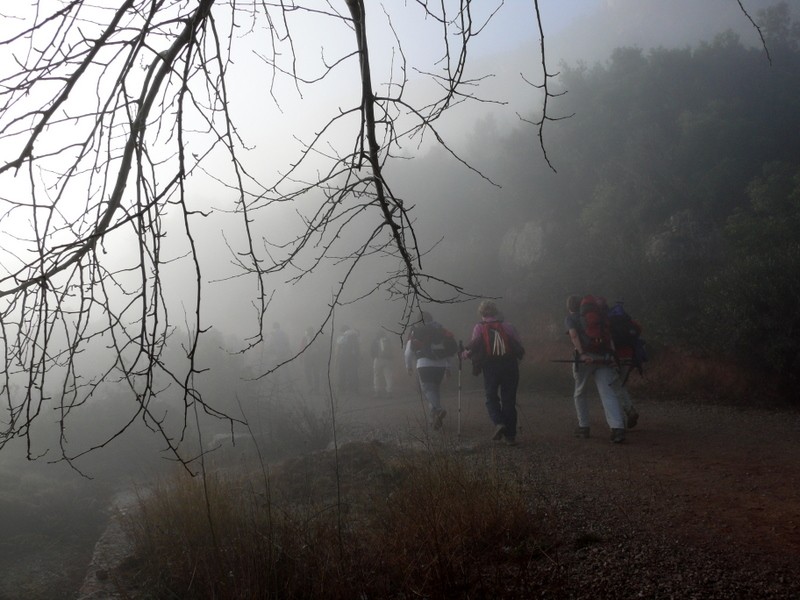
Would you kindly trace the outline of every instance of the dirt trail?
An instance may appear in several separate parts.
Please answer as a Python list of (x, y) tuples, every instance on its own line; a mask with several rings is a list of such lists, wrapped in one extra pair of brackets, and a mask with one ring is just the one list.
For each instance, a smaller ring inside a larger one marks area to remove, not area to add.
[[(576, 417), (569, 393), (562, 395), (524, 391), (519, 395), (519, 446), (509, 448), (487, 440), (493, 429), (484, 410), (482, 392), (471, 377), (462, 390), (461, 435), (457, 440), (457, 393), (452, 381), (443, 402), (449, 413), (440, 439), (456, 445), (491, 449), (521, 473), (549, 489), (554, 502), (588, 504), (595, 519), (601, 513), (620, 519), (620, 536), (665, 535), (700, 548), (716, 549), (735, 548), (752, 558), (800, 568), (800, 412), (781, 412), (668, 402), (638, 401), (640, 419), (623, 444), (611, 444), (598, 398), (592, 402), (591, 438), (582, 440), (572, 436)], [(365, 399), (351, 402), (350, 417), (388, 430), (402, 422), (419, 425), (424, 421), (421, 400), (410, 395), (395, 403)]]
[[(587, 440), (572, 437), (575, 418), (570, 396), (524, 391), (519, 395), (519, 446), (511, 447), (488, 440), (493, 429), (486, 416), (481, 390), (475, 387), (477, 380), (470, 377), (461, 388), (460, 435), (457, 382), (447, 382), (444, 390), (445, 424), (441, 432), (430, 432), (425, 423), (425, 410), (419, 397), (411, 390), (391, 400), (363, 397), (343, 399), (336, 410), (340, 445), (367, 439), (416, 443), (483, 458), (512, 476), (523, 487), (542, 526), (542, 556), (528, 564), (533, 581), (540, 582), (536, 597), (577, 598), (800, 598), (800, 502), (800, 412), (774, 412), (651, 401), (636, 402), (641, 418), (624, 444), (611, 444), (598, 399), (593, 402), (592, 436)], [(113, 598), (95, 584), (85, 598)]]

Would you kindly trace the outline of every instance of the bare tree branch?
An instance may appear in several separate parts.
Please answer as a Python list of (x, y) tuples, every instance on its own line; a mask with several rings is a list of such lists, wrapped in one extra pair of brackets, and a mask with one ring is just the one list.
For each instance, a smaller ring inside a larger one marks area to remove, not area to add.
[[(4, 359), (0, 421), (0, 448), (16, 438), (24, 438), (29, 456), (73, 462), (121, 437), (134, 423), (141, 422), (162, 438), (164, 450), (189, 469), (193, 451), (185, 448), (190, 425), (205, 417), (237, 421), (201, 391), (203, 374), (209, 367), (200, 354), (212, 326), (206, 302), (208, 280), (219, 284), (253, 281), (253, 330), (242, 352), (263, 346), (266, 317), (274, 297), (273, 277), (282, 277), (281, 285), (299, 285), (321, 271), (337, 277), (318, 331), (332, 323), (336, 309), (380, 291), (400, 300), (406, 325), (421, 302), (455, 302), (470, 296), (459, 286), (425, 271), (410, 204), (394, 193), (385, 168), (406, 140), (431, 135), (451, 156), (488, 181), (479, 171), (460, 158), (435, 126), (450, 107), (465, 101), (483, 102), (473, 90), (483, 78), (465, 79), (469, 45), (503, 3), (499, 2), (476, 24), (471, 0), (417, 1), (408, 5), (438, 25), (442, 53), (434, 68), (410, 68), (389, 9), (368, 21), (363, 1), (241, 3), (233, 0), (127, 0), (123, 2), (76, 0), (52, 6), (42, 0), (27, 8), (0, 46), (0, 173), (5, 191), (0, 200), (0, 237), (5, 259), (0, 264), (0, 336)], [(305, 142), (306, 132), (297, 132), (298, 154), (275, 177), (254, 156), (250, 122), (242, 122), (241, 98), (271, 98), (280, 111), (287, 84), (303, 100), (335, 77), (348, 81), (359, 98), (352, 106), (334, 108)], [(85, 445), (75, 445), (68, 424), (110, 394), (126, 399), (126, 417)], [(210, 275), (206, 221), (222, 219), (221, 247), (230, 250), (229, 272)], [(367, 28), (382, 18), (389, 34), (385, 40), (393, 57), (376, 78)], [(309, 37), (304, 24), (314, 22), (341, 34), (322, 48), (315, 68), (307, 68)], [(439, 93), (419, 103), (406, 99), (410, 71), (435, 82)], [(233, 74), (252, 56), (267, 69), (267, 77), (247, 82), (259, 90), (241, 90)], [(277, 239), (267, 233), (273, 213), (292, 205), (299, 226)], [(354, 273), (369, 259), (393, 265), (363, 287), (353, 286)], [(58, 457), (47, 454), (47, 436), (35, 432), (54, 414)], [(197, 194), (204, 184), (221, 194), (212, 206)], [(281, 365), (259, 365), (255, 378), (263, 378)]]

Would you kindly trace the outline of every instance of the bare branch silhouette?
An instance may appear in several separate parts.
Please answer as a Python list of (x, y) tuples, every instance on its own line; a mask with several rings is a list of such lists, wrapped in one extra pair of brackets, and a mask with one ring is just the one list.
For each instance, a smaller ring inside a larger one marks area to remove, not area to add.
[[(339, 278), (317, 332), (332, 322), (336, 308), (380, 290), (402, 301), (406, 323), (421, 302), (454, 302), (469, 297), (461, 287), (424, 270), (410, 202), (396, 195), (384, 169), (406, 140), (432, 136), (452, 157), (488, 181), (478, 170), (459, 157), (436, 127), (436, 121), (458, 102), (481, 101), (472, 90), (481, 79), (465, 79), (468, 47), (502, 3), (475, 24), (470, 0), (436, 3), (418, 0), (404, 8), (438, 24), (442, 54), (431, 68), (411, 71), (435, 83), (439, 94), (416, 103), (407, 99), (410, 68), (389, 10), (382, 14), (392, 61), (376, 80), (364, 0), (318, 3), (126, 0), (120, 4), (73, 0), (48, 12), (48, 4), (36, 2), (4, 29), (0, 75), (0, 175), (5, 187), (0, 202), (0, 232), (4, 257), (0, 267), (0, 336), (4, 359), (0, 421), (0, 447), (19, 437), (26, 441), (29, 458), (73, 461), (111, 443), (140, 421), (162, 438), (164, 451), (189, 468), (185, 436), (200, 414), (232, 423), (237, 419), (201, 393), (199, 379), (210, 367), (199, 354), (212, 325), (206, 303), (209, 283), (252, 282), (252, 333), (241, 352), (262, 346), (277, 275), (284, 285), (297, 285), (323, 270)], [(297, 152), (276, 175), (255, 157), (249, 121), (243, 121), (242, 99), (269, 100), (283, 112), (287, 96), (304, 100), (335, 76), (357, 91), (358, 101), (347, 107), (332, 106), (312, 136), (296, 132)], [(112, 392), (126, 400), (127, 416), (90, 443), (78, 444), (70, 438), (70, 421)], [(206, 224), (221, 218), (219, 249), (229, 251), (229, 269), (222, 275), (212, 272), (206, 255), (212, 251)], [(376, 258), (393, 265), (362, 290), (350, 290), (353, 274), (363, 260)], [(299, 225), (279, 239), (266, 233), (274, 212), (292, 207)], [(335, 42), (322, 43), (316, 67), (308, 68), (309, 32), (336, 30)], [(50, 419), (59, 423), (54, 455), (37, 441), (37, 424)], [(267, 76), (245, 81), (253, 90), (242, 90), (241, 61), (260, 64)], [(271, 374), (279, 365), (261, 366), (255, 379)]]

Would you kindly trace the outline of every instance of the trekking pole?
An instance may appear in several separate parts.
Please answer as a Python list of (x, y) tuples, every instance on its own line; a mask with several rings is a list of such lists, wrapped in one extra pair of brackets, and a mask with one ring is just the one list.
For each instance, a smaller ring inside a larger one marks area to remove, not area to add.
[[(550, 362), (557, 363), (569, 363), (575, 365), (579, 365), (583, 362), (579, 360), (577, 356), (572, 359), (550, 359), (549, 363)], [(604, 359), (594, 359), (591, 364), (604, 365), (609, 365), (616, 364), (615, 360), (609, 358)]]
[(461, 430), (461, 414), (462, 410), (461, 407), (462, 387), (461, 383), (462, 365), (462, 353), (464, 350), (463, 341), (459, 340), (458, 361), (458, 407), (457, 430), (457, 438), (460, 442)]

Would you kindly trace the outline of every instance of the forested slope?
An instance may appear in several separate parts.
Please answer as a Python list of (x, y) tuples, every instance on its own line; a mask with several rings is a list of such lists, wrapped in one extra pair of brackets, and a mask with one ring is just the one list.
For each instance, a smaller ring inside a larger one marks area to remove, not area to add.
[(422, 172), (408, 181), (429, 180), (423, 174), (434, 170), (445, 175), (436, 186), (422, 191), (409, 184), (407, 192), (420, 204), (420, 229), (434, 228), (445, 237), (435, 264), (456, 279), (503, 296), (517, 315), (524, 312), (531, 321), (559, 323), (566, 294), (584, 291), (600, 292), (612, 300), (622, 299), (646, 323), (651, 346), (680, 348), (704, 355), (745, 362), (777, 382), (792, 383), (800, 362), (800, 135), (800, 29), (784, 3), (759, 16), (766, 47), (745, 47), (733, 33), (725, 33), (694, 48), (658, 49), (618, 48), (605, 64), (563, 65), (557, 83), (564, 94), (550, 100), (550, 117), (567, 117), (546, 123), (544, 142), (554, 172), (544, 159), (535, 128), (523, 120), (515, 131), (504, 134), (493, 131), (490, 123), (477, 123), (469, 159), (499, 186), (470, 186), (440, 152), (414, 167)]

